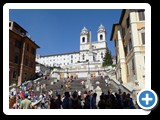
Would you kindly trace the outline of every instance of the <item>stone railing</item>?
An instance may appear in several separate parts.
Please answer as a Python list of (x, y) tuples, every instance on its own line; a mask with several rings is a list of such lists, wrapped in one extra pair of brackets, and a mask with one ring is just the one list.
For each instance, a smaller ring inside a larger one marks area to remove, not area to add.
[(72, 69), (74, 68), (70, 69), (65, 69), (54, 71), (55, 72), (65, 73), (69, 72), (67, 73), (74, 72), (88, 72), (88, 71), (92, 72), (99, 71), (103, 71), (108, 72), (113, 70), (113, 68), (111, 67), (105, 67), (97, 68), (93, 68), (89, 67), (91, 68), (78, 68)]

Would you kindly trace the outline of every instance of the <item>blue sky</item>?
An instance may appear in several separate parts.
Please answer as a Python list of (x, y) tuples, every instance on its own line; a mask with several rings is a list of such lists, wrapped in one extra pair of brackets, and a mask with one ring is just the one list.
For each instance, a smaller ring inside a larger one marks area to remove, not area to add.
[(115, 55), (114, 46), (114, 45), (113, 41), (110, 41), (110, 37), (112, 28), (112, 25), (119, 22), (121, 11), (120, 9), (112, 9), (114, 10), (108, 9), (10, 9), (9, 14), (9, 19), (16, 22), (26, 30), (28, 31), (28, 35), (30, 35), (32, 40), (36, 42), (40, 47), (41, 48), (37, 49), (37, 54), (46, 55), (57, 54), (61, 53), (79, 51), (80, 49), (80, 33), (82, 29), (84, 26), (89, 30), (91, 30), (92, 34), (92, 41), (96, 41), (97, 39), (97, 31), (100, 24), (103, 24), (106, 29), (107, 33), (106, 41), (109, 49), (111, 50), (112, 55)]

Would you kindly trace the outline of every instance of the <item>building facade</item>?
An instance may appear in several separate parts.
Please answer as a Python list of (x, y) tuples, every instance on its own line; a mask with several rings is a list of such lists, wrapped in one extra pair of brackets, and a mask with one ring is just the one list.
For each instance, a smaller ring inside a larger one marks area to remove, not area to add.
[(135, 86), (139, 86), (141, 89), (145, 87), (145, 40), (145, 11), (141, 9), (125, 9), (127, 10), (122, 10), (122, 12), (119, 23), (113, 25), (111, 36), (110, 40), (113, 40), (115, 45), (116, 61), (117, 65), (116, 66), (116, 76), (117, 80), (124, 85), (128, 86), (133, 89), (134, 89)]
[(36, 62), (36, 67), (35, 72), (37, 73), (41, 73), (45, 75), (49, 70), (49, 68), (48, 68), (42, 64)]
[(34, 42), (26, 35), (27, 31), (15, 22), (11, 21), (9, 23), (9, 83), (10, 85), (14, 83), (16, 83), (18, 86), (22, 84), (21, 83), (27, 80), (32, 79), (35, 77), (35, 65), (36, 49), (40, 47)]
[(106, 49), (106, 31), (103, 25), (100, 25), (97, 32), (97, 41), (92, 42), (91, 33), (85, 27), (81, 30), (80, 37), (80, 51), (67, 53), (58, 54), (48, 55), (37, 55), (36, 57), (36, 61), (39, 63), (49, 66), (59, 66), (63, 68), (65, 68), (72, 65), (73, 66), (79, 63), (83, 63), (89, 60), (89, 61), (93, 63), (98, 62), (100, 65), (103, 61), (103, 59), (105, 55)]

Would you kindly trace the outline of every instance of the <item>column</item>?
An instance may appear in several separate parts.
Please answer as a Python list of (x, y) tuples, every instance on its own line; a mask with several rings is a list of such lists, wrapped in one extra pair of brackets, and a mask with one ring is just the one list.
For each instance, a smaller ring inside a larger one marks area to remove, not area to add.
[(22, 37), (23, 46), (22, 51), (21, 63), (20, 66), (20, 73), (18, 77), (18, 85), (16, 86), (20, 86), (22, 82), (23, 76), (23, 62), (24, 64), (23, 60), (24, 62), (25, 49), (25, 43)]
[(124, 50), (123, 43), (120, 31), (119, 29), (117, 32), (118, 44), (119, 58), (120, 65), (121, 79), (123, 82), (123, 83), (127, 83), (127, 72), (125, 58), (125, 54)]
[[(134, 80), (139, 81), (138, 82), (139, 85), (138, 86), (143, 88), (145, 87), (144, 84), (144, 80), (143, 76), (144, 72), (143, 67), (143, 62), (142, 62), (144, 59), (144, 53), (141, 52), (140, 46), (141, 46), (139, 41), (140, 39), (138, 33), (137, 25), (138, 21), (136, 18), (138, 18), (135, 16), (137, 16), (135, 11), (130, 11), (130, 18), (131, 24), (130, 22), (131, 31), (132, 35), (131, 33), (131, 38), (133, 47), (134, 57), (135, 72), (135, 76)], [(132, 81), (134, 82), (136, 81)]]

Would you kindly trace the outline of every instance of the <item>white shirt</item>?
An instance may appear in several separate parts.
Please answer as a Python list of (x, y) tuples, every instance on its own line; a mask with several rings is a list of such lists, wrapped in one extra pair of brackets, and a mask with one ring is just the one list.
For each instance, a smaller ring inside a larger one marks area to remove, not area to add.
[(78, 96), (82, 95), (81, 94), (81, 91), (78, 91)]
[(105, 79), (106, 84), (109, 82), (107, 81), (109, 80)]

